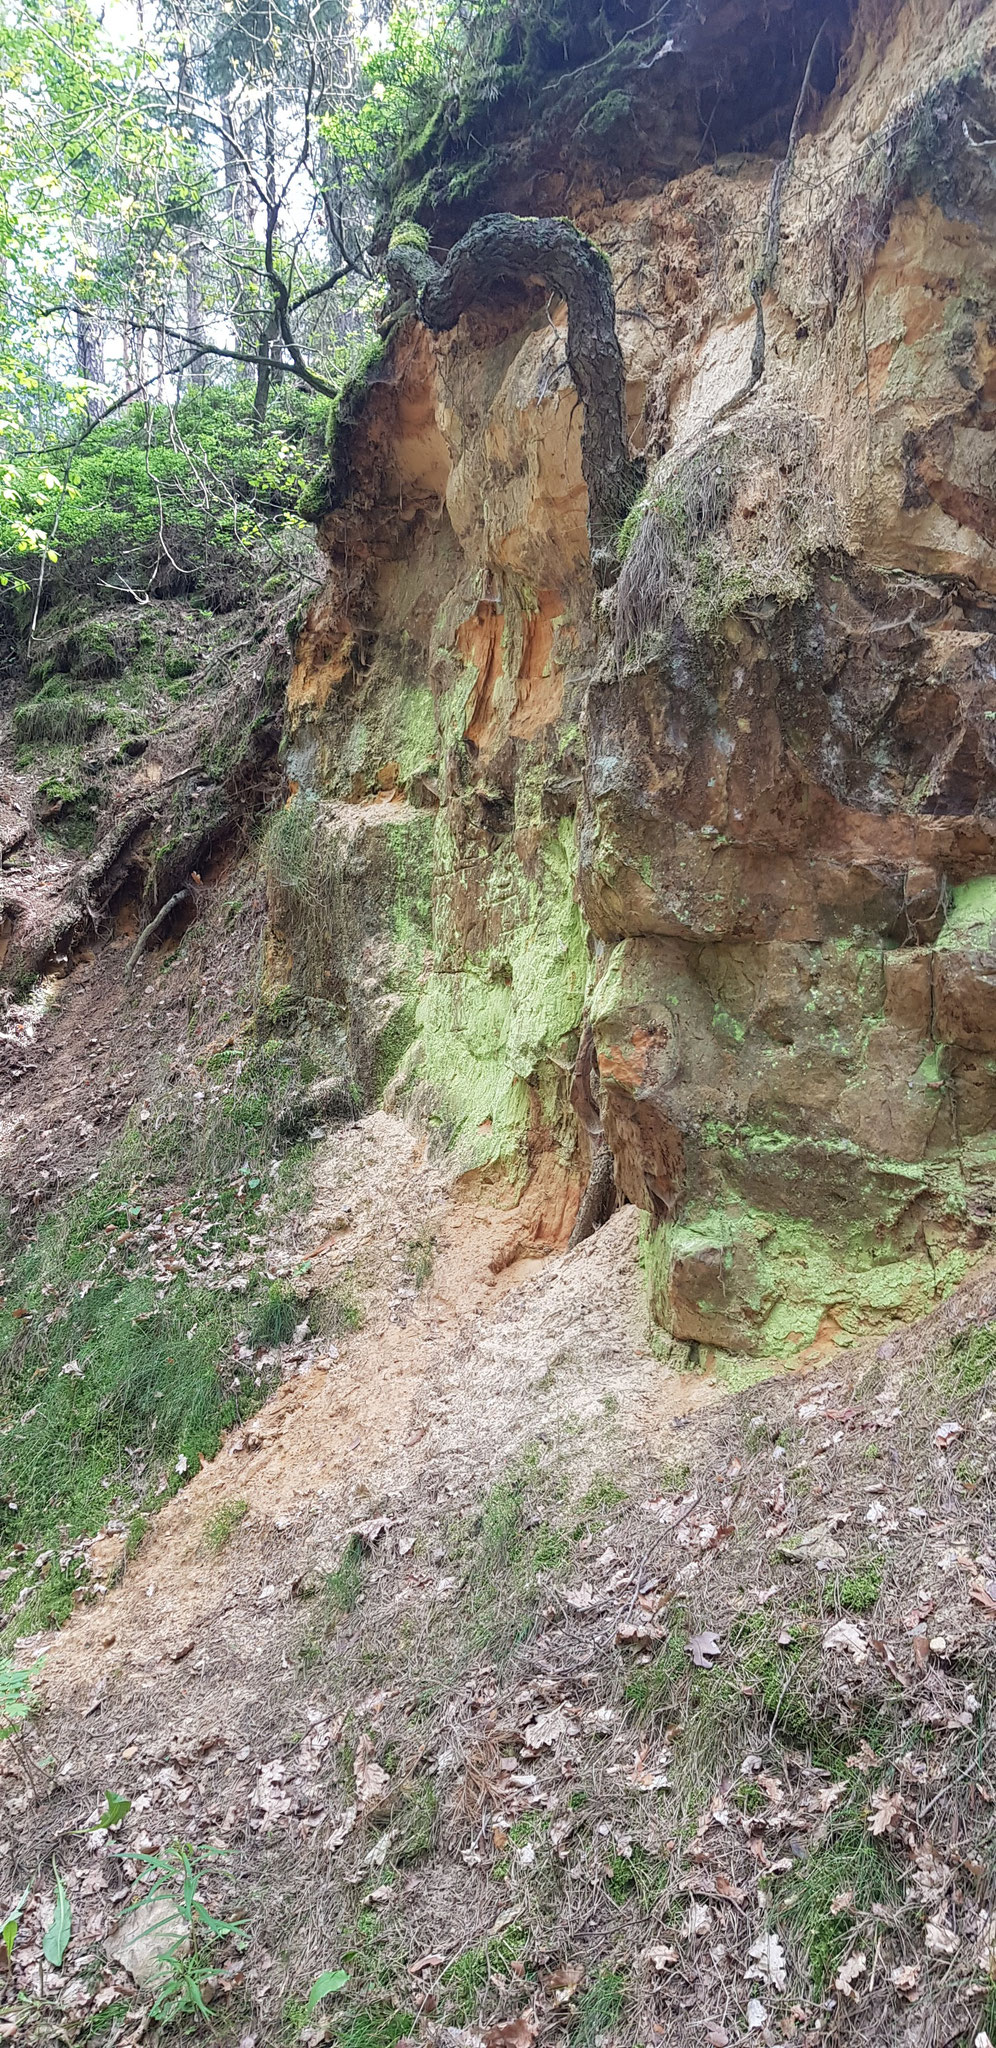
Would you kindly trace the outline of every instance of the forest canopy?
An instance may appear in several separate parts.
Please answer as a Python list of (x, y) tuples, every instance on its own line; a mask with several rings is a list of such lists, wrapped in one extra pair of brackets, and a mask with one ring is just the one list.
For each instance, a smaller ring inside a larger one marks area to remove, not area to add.
[(0, 81), (7, 120), (0, 140), (0, 245), (5, 287), (0, 317), (0, 582), (27, 595), (68, 551), (84, 548), (91, 568), (123, 585), (156, 574), (155, 538), (211, 520), (242, 545), (293, 510), (323, 429), (322, 413), (368, 340), (383, 285), (371, 247), (384, 166), (427, 118), (466, 46), (468, 24), (454, 6), (359, 16), (340, 0), (229, 0), (219, 9), (198, 0), (165, 0), (152, 23), (122, 6), (105, 21), (82, 0), (18, 0), (0, 23)]

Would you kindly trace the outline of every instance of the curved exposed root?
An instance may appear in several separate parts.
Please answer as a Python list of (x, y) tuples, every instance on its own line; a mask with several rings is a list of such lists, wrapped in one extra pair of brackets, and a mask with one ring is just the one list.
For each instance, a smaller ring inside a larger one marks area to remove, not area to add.
[(630, 456), (626, 429), (624, 368), (615, 319), (615, 297), (609, 263), (601, 251), (568, 222), (560, 219), (524, 219), (508, 213), (482, 217), (456, 244), (443, 264), (437, 264), (418, 242), (400, 230), (389, 251), (386, 268), (391, 285), (410, 300), (418, 317), (435, 333), (451, 329), (470, 305), (490, 291), (498, 278), (540, 279), (561, 294), (568, 308), (567, 360), (573, 382), (583, 405), (582, 467), (589, 498), (588, 522), (593, 568), (599, 581), (609, 582), (615, 570), (617, 533), (641, 483), (641, 465)]

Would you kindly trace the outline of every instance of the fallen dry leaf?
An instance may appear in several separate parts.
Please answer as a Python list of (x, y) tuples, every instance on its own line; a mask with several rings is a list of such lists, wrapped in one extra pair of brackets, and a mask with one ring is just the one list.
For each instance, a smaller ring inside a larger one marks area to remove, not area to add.
[(711, 1670), (715, 1662), (722, 1654), (721, 1646), (714, 1632), (706, 1631), (688, 1638), (687, 1649), (695, 1667), (705, 1670)]
[(446, 1959), (443, 1954), (436, 1952), (427, 1952), (408, 1964), (408, 1974), (415, 1976), (419, 1975), (429, 1969), (442, 1967)]
[(655, 1971), (660, 1972), (677, 1964), (680, 1960), (679, 1950), (671, 1946), (659, 1946), (646, 1949), (644, 1953), (644, 1958)]
[(844, 1998), (856, 2002), (860, 1995), (856, 1987), (857, 1979), (864, 1974), (867, 1967), (867, 1957), (863, 1951), (849, 1957), (840, 1968), (834, 1980), (834, 1989)]
[(744, 1973), (749, 1977), (760, 1976), (777, 1992), (785, 1991), (787, 1979), (786, 1961), (783, 1949), (777, 1934), (769, 1933), (760, 1936), (749, 1948), (748, 1953), (755, 1963)]
[(345, 1841), (355, 1825), (357, 1816), (357, 1810), (356, 1806), (350, 1806), (336, 1821), (333, 1826), (328, 1839), (328, 1846), (332, 1849), (340, 1847)]
[(563, 1706), (557, 1706), (535, 1716), (524, 1731), (523, 1742), (525, 1749), (535, 1752), (544, 1747), (553, 1749), (562, 1738), (576, 1736), (578, 1732), (576, 1721)]
[(895, 1989), (900, 1995), (912, 1997), (919, 1985), (920, 1973), (919, 1966), (907, 1964), (895, 1967), (890, 1974), (890, 1981)]
[(959, 1936), (942, 1922), (935, 1920), (928, 1920), (925, 1927), (925, 1946), (929, 1954), (937, 1958), (947, 1959), (956, 1954), (960, 1945)]
[(946, 1449), (966, 1433), (962, 1425), (952, 1420), (945, 1420), (940, 1423), (935, 1433), (935, 1442), (939, 1448)]
[(823, 1636), (823, 1650), (838, 1650), (852, 1655), (856, 1664), (864, 1662), (868, 1656), (868, 1644), (862, 1631), (855, 1623), (842, 1619), (831, 1626)]
[(620, 1646), (625, 1646), (652, 1644), (663, 1641), (666, 1633), (662, 1627), (652, 1621), (621, 1623), (617, 1628), (615, 1641)]
[(696, 1940), (701, 1938), (711, 1931), (713, 1924), (713, 1916), (708, 1907), (698, 1902), (692, 1901), (681, 1923), (680, 1931), (683, 1939)]
[(877, 1791), (872, 1794), (869, 1811), (868, 1831), (873, 1836), (880, 1836), (898, 1825), (904, 1811), (904, 1802), (900, 1792), (886, 1793), (882, 1791)]
[(537, 2026), (531, 2013), (525, 2012), (516, 2019), (493, 2025), (483, 2031), (482, 2038), (486, 2048), (530, 2048), (536, 2038)]
[(585, 1966), (577, 1961), (560, 1965), (545, 1978), (542, 1989), (559, 2005), (566, 2004), (579, 1988), (585, 1977)]
[(347, 1533), (358, 1538), (366, 1548), (372, 1549), (376, 1542), (381, 1539), (396, 1522), (398, 1518), (376, 1517), (351, 1526)]
[(372, 1760), (372, 1743), (369, 1736), (364, 1734), (358, 1743), (354, 1764), (354, 1777), (358, 1806), (365, 1807), (374, 1804), (382, 1799), (390, 1784), (389, 1774)]

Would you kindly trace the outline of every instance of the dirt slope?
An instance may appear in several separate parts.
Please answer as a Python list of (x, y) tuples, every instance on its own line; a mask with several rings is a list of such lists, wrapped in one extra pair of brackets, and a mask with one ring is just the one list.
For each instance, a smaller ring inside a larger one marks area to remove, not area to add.
[[(453, 1186), (398, 1120), (377, 1112), (322, 1144), (314, 1209), (285, 1240), (282, 1257), (340, 1318), (339, 1336), (303, 1337), (281, 1390), (163, 1510), (119, 1583), (47, 1643), (38, 1723), (4, 1761), (8, 1885), (36, 1884), (15, 1952), (12, 2023), (25, 2039), (149, 2039), (148, 2008), (120, 1955), (121, 1914), (183, 1843), (210, 1909), (245, 1922), (244, 1938), (199, 1936), (189, 1963), (214, 2019), (192, 2017), (193, 2037), (246, 2045), (341, 2039), (348, 2044), (578, 2042), (872, 2039), (974, 2041), (982, 2024), (993, 1927), (988, 1885), (994, 1784), (982, 1731), (993, 1671), (992, 1414), (974, 1332), (996, 1313), (996, 1279), (983, 1270), (918, 1330), (718, 1403), (716, 1385), (662, 1368), (646, 1341), (629, 1209), (575, 1251), (523, 1258), (532, 1219), (494, 1186)], [(73, 1900), (71, 1965), (37, 1979), (52, 1855)], [(348, 1989), (307, 2016), (304, 1997), (321, 1970), (342, 1963)], [(110, 1789), (133, 1803), (113, 1834), (94, 1828)], [(344, 1329), (344, 1304), (362, 1305), (362, 1328)]]

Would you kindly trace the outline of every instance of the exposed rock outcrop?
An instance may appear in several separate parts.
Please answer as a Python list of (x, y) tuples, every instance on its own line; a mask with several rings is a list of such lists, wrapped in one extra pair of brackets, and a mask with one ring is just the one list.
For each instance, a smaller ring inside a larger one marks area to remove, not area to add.
[[(394, 337), (351, 434), (348, 496), (320, 528), (330, 575), (301, 632), (289, 698), (294, 815), (323, 859), (274, 877), (273, 975), (339, 1007), (360, 1085), (382, 1085), (477, 1168), (501, 1161), (520, 1174), (552, 1147), (581, 1187), (601, 1140), (613, 1152), (618, 1193), (645, 1211), (643, 1253), (654, 1317), (676, 1338), (711, 1353), (788, 1354), (922, 1311), (989, 1239), (996, 1202), (996, 182), (996, 6), (919, 0), (881, 9), (867, 0), (829, 36), (839, 73), (823, 73), (782, 190), (778, 247), (764, 300), (765, 372), (741, 406), (756, 330), (751, 296), (773, 172), (746, 114), (740, 136), (724, 99), (726, 157), (686, 170), (640, 131), (638, 166), (605, 176), (564, 161), (560, 204), (612, 263), (632, 450), (647, 457), (648, 485), (621, 533), (619, 590), (599, 596), (591, 573), (579, 403), (567, 363), (566, 308), (539, 283), (505, 282), (438, 336), (411, 318)], [(600, 1131), (587, 1132), (571, 1101), (572, 1072), (586, 1016), (598, 1058)], [(782, 79), (762, 146), (783, 153), (812, 34)], [(757, 17), (758, 65), (785, 32)]]

